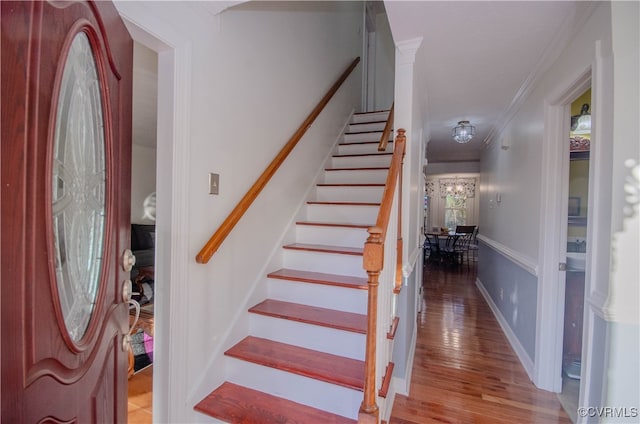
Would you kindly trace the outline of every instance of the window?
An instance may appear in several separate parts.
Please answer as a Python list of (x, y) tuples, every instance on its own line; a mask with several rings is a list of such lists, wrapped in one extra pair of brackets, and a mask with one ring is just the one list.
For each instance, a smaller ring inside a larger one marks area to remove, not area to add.
[(465, 197), (451, 195), (447, 195), (445, 199), (445, 226), (450, 229), (454, 230), (457, 225), (466, 225), (467, 218), (466, 199)]

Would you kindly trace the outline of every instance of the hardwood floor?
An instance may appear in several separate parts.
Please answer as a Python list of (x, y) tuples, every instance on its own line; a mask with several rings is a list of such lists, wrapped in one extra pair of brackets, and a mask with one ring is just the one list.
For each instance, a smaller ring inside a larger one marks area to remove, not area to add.
[(466, 423), (489, 423), (493, 424), (530, 423), (550, 424), (555, 423), (571, 423), (555, 394), (537, 389), (531, 382), (505, 337), (492, 313), (475, 285), (475, 262), (468, 268), (464, 265), (458, 270), (447, 270), (441, 267), (428, 265), (424, 272), (422, 310), (418, 317), (417, 342), (409, 396), (396, 396), (389, 424)]
[[(409, 397), (397, 395), (389, 424), (472, 423), (510, 424), (515, 423), (542, 424), (571, 423), (555, 394), (536, 389), (521, 366), (487, 305), (475, 285), (475, 263), (468, 270), (465, 265), (459, 270), (449, 271), (436, 267), (429, 267), (425, 270), (422, 312), (418, 316), (418, 336)], [(129, 379), (129, 424), (151, 424), (152, 378), (152, 366)]]
[(153, 366), (150, 366), (136, 374), (129, 379), (128, 392), (128, 424), (152, 424), (152, 388)]

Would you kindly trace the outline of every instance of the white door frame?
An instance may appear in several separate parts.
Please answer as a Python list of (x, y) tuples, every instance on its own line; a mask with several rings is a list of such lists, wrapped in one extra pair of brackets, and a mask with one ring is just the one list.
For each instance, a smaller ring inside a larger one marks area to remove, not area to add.
[(184, 376), (186, 372), (184, 361), (179, 359), (186, 356), (186, 342), (183, 338), (187, 324), (187, 295), (174, 283), (188, 278), (189, 249), (186, 237), (187, 209), (189, 195), (188, 184), (189, 107), (190, 103), (191, 41), (166, 22), (161, 22), (153, 12), (153, 3), (114, 1), (116, 6), (133, 39), (158, 53), (158, 108), (156, 185), (157, 201), (155, 278), (157, 282), (155, 296), (153, 406), (154, 422), (175, 422), (180, 420), (179, 413), (174, 407), (176, 400), (182, 399), (188, 390)]
[[(543, 157), (541, 211), (540, 261), (538, 297), (534, 383), (540, 388), (560, 393), (562, 386), (561, 374), (564, 308), (565, 272), (558, 271), (558, 262), (566, 262), (566, 227), (569, 155), (566, 145), (569, 132), (569, 104), (591, 85), (592, 91), (592, 138), (589, 174), (589, 210), (585, 275), (585, 299), (580, 394), (579, 405), (583, 406), (589, 399), (602, 397), (597, 391), (597, 373), (602, 371), (602, 364), (594, 363), (594, 351), (606, 351), (605, 340), (593, 341), (594, 330), (593, 319), (594, 314), (606, 318), (605, 303), (608, 291), (608, 278), (602, 278), (609, 270), (609, 246), (601, 241), (610, 235), (610, 207), (606, 200), (610, 192), (610, 169), (611, 143), (606, 143), (613, 118), (610, 112), (612, 85), (612, 59), (597, 40), (593, 63), (555, 90), (545, 103), (545, 134), (543, 144)], [(596, 376), (591, 388), (592, 375)], [(558, 188), (557, 180), (563, 182)]]
[(568, 137), (570, 129), (570, 103), (591, 86), (591, 69), (587, 69), (582, 72), (570, 84), (562, 86), (560, 93), (552, 96), (545, 103), (545, 135), (543, 145), (542, 196), (541, 223), (540, 258), (540, 267), (538, 291), (538, 313), (539, 319), (536, 331), (536, 343), (534, 377), (537, 387), (560, 393), (562, 386), (561, 377), (565, 288), (566, 271), (559, 271), (559, 263), (566, 261), (569, 160)]

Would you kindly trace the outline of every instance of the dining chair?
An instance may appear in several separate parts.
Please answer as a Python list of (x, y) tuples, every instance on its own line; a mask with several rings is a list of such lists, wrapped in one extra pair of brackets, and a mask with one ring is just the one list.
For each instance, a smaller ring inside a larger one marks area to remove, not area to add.
[(458, 263), (459, 253), (457, 249), (457, 244), (460, 237), (456, 234), (449, 234), (444, 241), (444, 245), (440, 247), (441, 260), (444, 264), (449, 265), (457, 265)]
[(455, 246), (455, 251), (459, 259), (461, 264), (466, 261), (468, 267), (470, 262), (469, 257), (470, 245), (472, 238), (473, 233), (463, 233), (458, 239)]
[(424, 255), (424, 262), (431, 261), (431, 262), (439, 260), (439, 254), (440, 250), (436, 239), (432, 236), (428, 234), (425, 234), (425, 240), (423, 245)]
[(476, 226), (473, 232), (470, 244), (469, 245), (469, 251), (472, 252), (472, 258), (474, 262), (477, 262), (478, 258), (478, 244), (477, 239), (478, 231), (478, 227)]
[(474, 233), (477, 227), (474, 225), (458, 225), (456, 228), (456, 233), (460, 234), (459, 239), (456, 244), (455, 250), (457, 254), (460, 258), (460, 262), (463, 263), (466, 258), (467, 265), (469, 265), (470, 259), (470, 251)]
[(462, 234), (473, 233), (476, 227), (475, 225), (457, 225), (456, 228), (455, 232), (458, 234)]

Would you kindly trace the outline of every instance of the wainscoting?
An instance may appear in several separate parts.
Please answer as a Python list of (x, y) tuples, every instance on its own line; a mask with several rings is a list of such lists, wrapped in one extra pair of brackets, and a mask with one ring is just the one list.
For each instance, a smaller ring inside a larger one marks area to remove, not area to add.
[(499, 320), (518, 355), (527, 369), (528, 374), (533, 378), (533, 364), (535, 360), (538, 283), (537, 269), (532, 260), (494, 242), (479, 237), (478, 261), (483, 264), (478, 270), (477, 282), (482, 291)]

